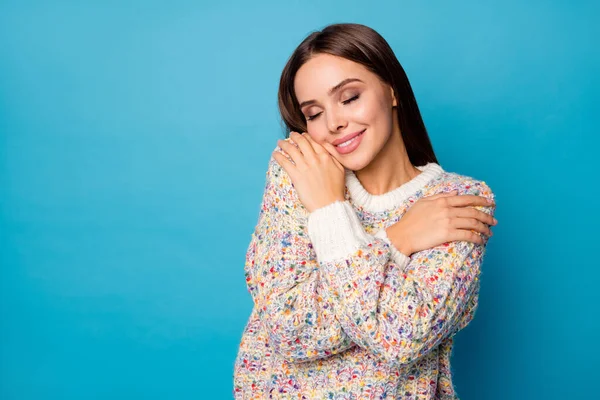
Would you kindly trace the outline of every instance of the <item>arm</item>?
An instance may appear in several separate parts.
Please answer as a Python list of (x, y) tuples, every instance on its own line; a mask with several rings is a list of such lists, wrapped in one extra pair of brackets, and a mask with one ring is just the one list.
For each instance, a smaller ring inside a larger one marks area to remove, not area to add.
[[(330, 300), (333, 304), (336, 315), (344, 331), (360, 346), (390, 362), (398, 365), (413, 362), (437, 346), (444, 339), (454, 334), (471, 320), (477, 304), (480, 269), (487, 241), (485, 237), (483, 246), (463, 241), (448, 242), (433, 248), (414, 253), (410, 258), (394, 257), (396, 262), (386, 262), (388, 256), (379, 239), (386, 236), (380, 231), (370, 240), (361, 242), (355, 239), (351, 246), (352, 237), (360, 237), (360, 227), (350, 223), (351, 206), (346, 202), (337, 202), (312, 212), (309, 218), (309, 233), (317, 254), (325, 287), (331, 290)], [(493, 192), (481, 181), (466, 187), (461, 192), (482, 195), (493, 198)], [(344, 257), (335, 247), (358, 248)], [(494, 207), (480, 207), (482, 211), (493, 214)], [(346, 231), (358, 231), (353, 234), (341, 234)]]
[[(266, 176), (266, 183), (258, 221), (254, 231), (246, 254), (245, 271), (248, 290), (253, 298), (257, 312), (269, 335), (269, 342), (277, 353), (290, 362), (308, 361), (337, 354), (356, 345), (344, 331), (334, 312), (329, 288), (325, 287), (313, 246), (308, 236), (305, 218), (308, 214), (299, 201), (287, 174), (275, 159), (271, 158)], [(386, 263), (391, 255), (389, 244), (377, 238), (377, 244), (381, 252), (380, 263)], [(353, 252), (357, 247), (346, 248), (345, 243), (352, 243), (353, 237), (348, 237), (337, 250), (344, 254)], [(365, 243), (373, 238), (357, 229), (359, 237), (355, 240)], [(354, 214), (354, 223), (360, 223)]]

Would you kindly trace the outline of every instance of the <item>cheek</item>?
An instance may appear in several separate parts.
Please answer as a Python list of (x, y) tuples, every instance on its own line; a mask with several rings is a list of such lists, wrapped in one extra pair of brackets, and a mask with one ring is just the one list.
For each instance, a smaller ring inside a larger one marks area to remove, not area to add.
[(370, 99), (357, 104), (352, 111), (352, 116), (359, 122), (365, 123), (371, 125), (377, 124), (382, 116), (382, 111), (381, 104), (377, 101)]
[(314, 124), (309, 129), (307, 133), (309, 134), (311, 139), (315, 141), (317, 143), (321, 145), (326, 141), (327, 135), (327, 130), (322, 128), (319, 124)]
[(330, 133), (326, 122), (323, 113), (318, 119), (308, 124), (307, 128), (307, 132), (314, 141), (320, 144), (328, 140)]

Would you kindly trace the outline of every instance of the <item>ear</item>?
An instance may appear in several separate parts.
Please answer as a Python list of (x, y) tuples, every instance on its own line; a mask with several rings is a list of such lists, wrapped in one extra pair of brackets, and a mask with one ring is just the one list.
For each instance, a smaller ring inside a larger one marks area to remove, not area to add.
[(394, 90), (392, 86), (389, 86), (390, 91), (392, 99), (392, 107), (397, 107), (397, 101), (396, 97), (394, 93)]

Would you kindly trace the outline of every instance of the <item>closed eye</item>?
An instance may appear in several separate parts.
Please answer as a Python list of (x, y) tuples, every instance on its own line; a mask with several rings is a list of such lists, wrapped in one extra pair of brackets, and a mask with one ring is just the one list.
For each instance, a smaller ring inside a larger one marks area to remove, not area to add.
[[(342, 102), (345, 105), (350, 103), (356, 100), (360, 97), (360, 95), (356, 95), (356, 96)], [(307, 121), (310, 121), (315, 119), (323, 112), (320, 112), (311, 116), (306, 117)]]

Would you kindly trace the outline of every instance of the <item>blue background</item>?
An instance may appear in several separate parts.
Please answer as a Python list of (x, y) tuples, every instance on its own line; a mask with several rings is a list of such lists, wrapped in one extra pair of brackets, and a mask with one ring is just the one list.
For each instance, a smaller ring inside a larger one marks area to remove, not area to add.
[(0, 6), (0, 399), (231, 399), (233, 362), (252, 303), (242, 274), (245, 252), (258, 215), (268, 160), (282, 133), (275, 101), (279, 75), (291, 52), (309, 32), (336, 22), (359, 22), (375, 28), (388, 40), (409, 76), (441, 165), (447, 170), (485, 180), (497, 194), (499, 223), (489, 244), (484, 267), (480, 305), (476, 319), (458, 335), (452, 365), (460, 399), (584, 399), (597, 392), (598, 332), (598, 154), (599, 54), (597, 50), (599, 6), (594, 1), (392, 1), (367, 4), (363, 1), (214, 1), (3, 1)]

